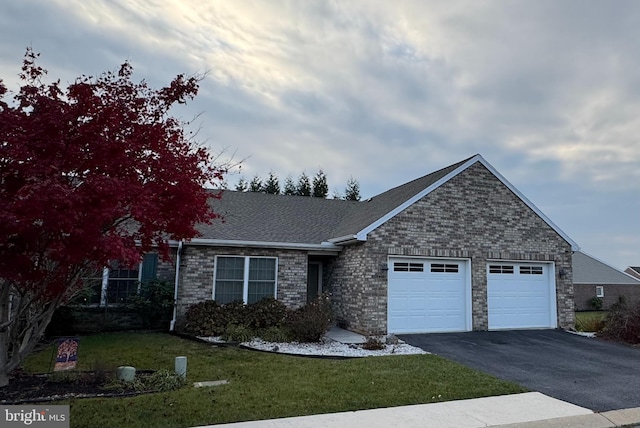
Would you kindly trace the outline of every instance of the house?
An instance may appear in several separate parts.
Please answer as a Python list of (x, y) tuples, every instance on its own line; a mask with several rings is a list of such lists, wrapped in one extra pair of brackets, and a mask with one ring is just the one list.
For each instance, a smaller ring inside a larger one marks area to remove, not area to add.
[(636, 267), (628, 267), (624, 272), (640, 280), (640, 267)]
[(608, 309), (622, 297), (630, 301), (640, 301), (640, 280), (605, 263), (581, 251), (577, 251), (573, 256), (573, 276), (576, 310), (582, 311), (595, 309), (592, 303), (594, 298), (601, 299), (603, 309)]
[(224, 216), (224, 220), (200, 227), (201, 237), (176, 244), (177, 267), (175, 277), (177, 304), (174, 320), (178, 322), (191, 304), (212, 298), (222, 303), (238, 300), (250, 303), (271, 295), (292, 307), (299, 307), (322, 292), (330, 292), (336, 321), (341, 326), (366, 334), (409, 333), (534, 328), (571, 328), (574, 322), (574, 296), (572, 280), (572, 253), (578, 246), (481, 156), (476, 155), (361, 202), (243, 192), (225, 191), (220, 200), (211, 200), (214, 210)]

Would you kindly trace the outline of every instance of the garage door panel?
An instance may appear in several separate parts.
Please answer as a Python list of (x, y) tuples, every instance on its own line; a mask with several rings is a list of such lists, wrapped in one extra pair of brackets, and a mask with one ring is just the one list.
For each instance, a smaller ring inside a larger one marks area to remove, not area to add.
[[(389, 274), (388, 301), (388, 331), (395, 333), (439, 332), (450, 331), (466, 331), (468, 318), (466, 268), (465, 262), (457, 260), (415, 259), (390, 259), (391, 268)], [(397, 271), (398, 267), (406, 271)]]
[(555, 306), (551, 304), (553, 295), (555, 295), (549, 265), (545, 264), (523, 263), (502, 263), (489, 263), (487, 277), (489, 328), (494, 329), (523, 328), (548, 328), (555, 327)]

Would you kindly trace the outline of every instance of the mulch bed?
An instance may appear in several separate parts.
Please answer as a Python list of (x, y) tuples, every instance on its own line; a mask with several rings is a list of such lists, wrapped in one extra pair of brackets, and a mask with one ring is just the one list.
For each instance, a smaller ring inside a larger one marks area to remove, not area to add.
[[(156, 391), (142, 391), (115, 389), (106, 388), (110, 379), (104, 373), (86, 372), (70, 372), (50, 374), (31, 374), (17, 369), (11, 374), (9, 385), (0, 389), (0, 404), (5, 405), (49, 402), (69, 399), (101, 397), (120, 397), (137, 395)], [(136, 374), (145, 374), (152, 373), (152, 371), (141, 371)]]

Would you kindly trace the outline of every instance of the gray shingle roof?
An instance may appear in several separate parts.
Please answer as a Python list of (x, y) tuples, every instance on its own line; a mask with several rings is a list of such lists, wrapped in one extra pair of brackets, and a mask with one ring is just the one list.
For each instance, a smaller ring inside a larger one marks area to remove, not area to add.
[(635, 284), (640, 286), (640, 281), (623, 272), (580, 251), (576, 251), (573, 255), (573, 283), (578, 284)]
[(358, 202), (299, 196), (274, 195), (255, 192), (241, 192), (224, 190), (220, 200), (212, 199), (211, 204), (215, 212), (223, 216), (223, 220), (216, 219), (211, 225), (201, 225), (199, 229), (203, 238), (210, 239), (291, 243), (319, 244), (329, 239), (336, 224), (341, 221)]
[(356, 234), (451, 172), (466, 162), (470, 158), (392, 189), (365, 201), (348, 201), (300, 196), (276, 195), (254, 192), (223, 191), (220, 199), (211, 199), (211, 204), (215, 212), (223, 216), (223, 221), (216, 220), (210, 225), (200, 225), (198, 229), (205, 239), (290, 243), (319, 244), (333, 238)]

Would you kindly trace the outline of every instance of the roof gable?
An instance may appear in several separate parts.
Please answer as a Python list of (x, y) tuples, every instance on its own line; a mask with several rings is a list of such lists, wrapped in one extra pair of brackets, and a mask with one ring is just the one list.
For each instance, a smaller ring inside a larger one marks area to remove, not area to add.
[(372, 205), (367, 208), (370, 219), (373, 214), (382, 214), (366, 224), (361, 223), (362, 227), (355, 231), (351, 235), (342, 233), (328, 241), (338, 243), (355, 240), (362, 241), (366, 240), (367, 234), (386, 222), (413, 204), (438, 188), (473, 165), (479, 163), (489, 170), (492, 174), (566, 241), (571, 245), (574, 250), (578, 250), (579, 246), (514, 186), (480, 155), (478, 154), (472, 157), (433, 173), (385, 192), (363, 203)]
[(640, 286), (640, 281), (632, 276), (617, 269), (600, 260), (581, 251), (576, 251), (573, 255), (573, 283), (578, 284), (632, 284)]

